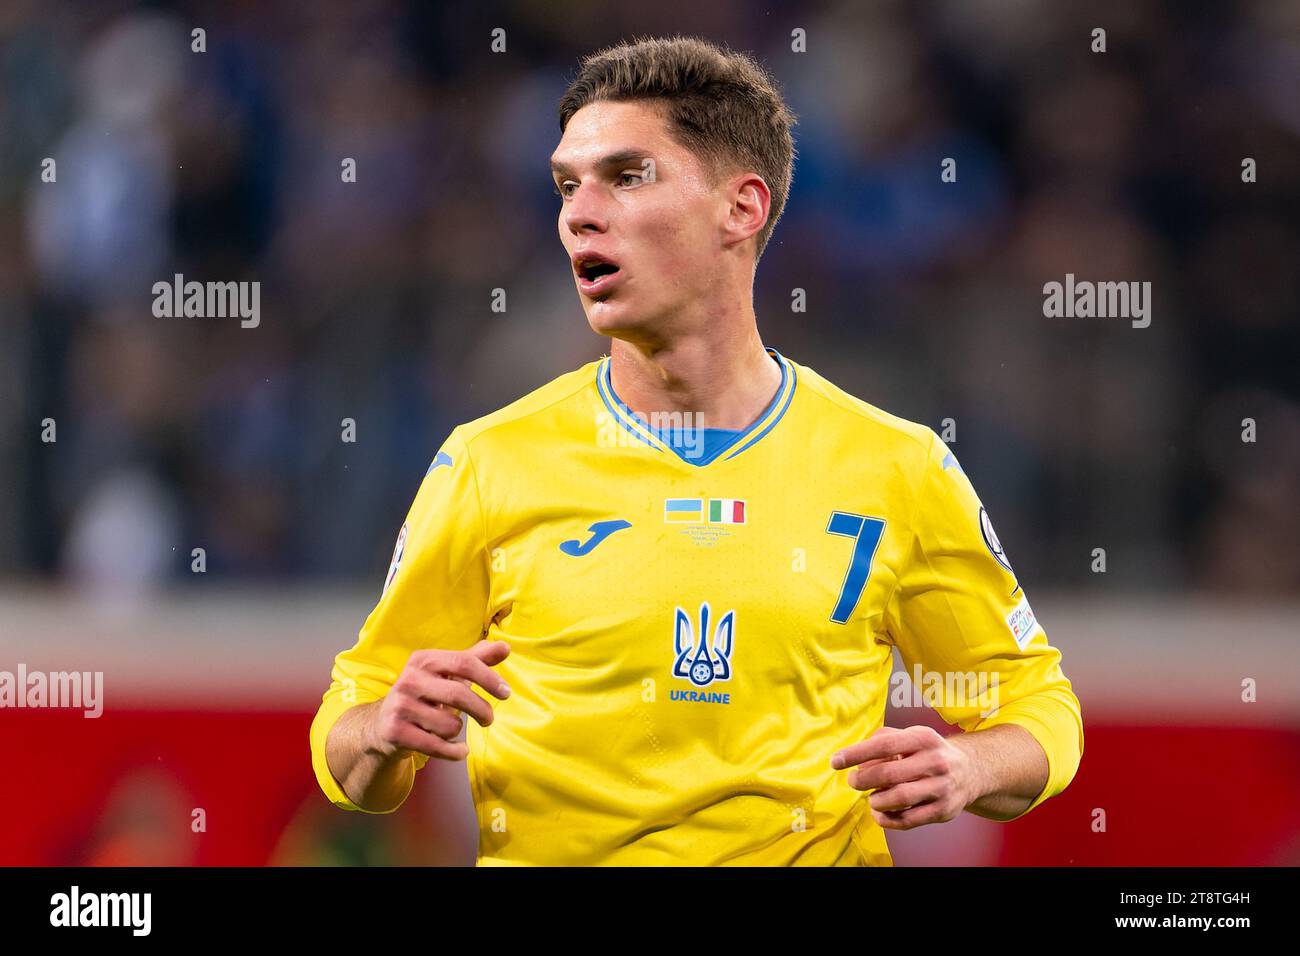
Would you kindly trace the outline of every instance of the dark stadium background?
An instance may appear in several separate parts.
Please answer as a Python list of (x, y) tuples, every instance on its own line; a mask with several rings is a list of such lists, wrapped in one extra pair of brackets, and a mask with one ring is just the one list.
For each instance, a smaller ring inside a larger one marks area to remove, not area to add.
[[(764, 340), (870, 403), (935, 428), (956, 421), (955, 451), (982, 498), (1082, 701), (1087, 748), (1068, 791), (1011, 825), (971, 817), (890, 837), (898, 864), (1298, 864), (1300, 768), (1300, 427), (1297, 296), (1300, 274), (1300, 6), (1286, 0), (1235, 4), (990, 2), (758, 3), (69, 3), (8, 0), (0, 9), (0, 668), (104, 670), (105, 714), (0, 710), (0, 761), (10, 782), (0, 824), (0, 864), (430, 862), (420, 790), (392, 817), (349, 815), (326, 803), (311, 777), (306, 731), (337, 651), (350, 643), (377, 596), (396, 532), (430, 458), (449, 430), (604, 352), (586, 325), (557, 235), (547, 159), (559, 136), (555, 105), (581, 54), (634, 35), (696, 34), (756, 53), (777, 77), (799, 119), (794, 191), (759, 271), (756, 304)], [(154, 318), (151, 287), (178, 272), (188, 279), (261, 282), (261, 325), (242, 329), (237, 319)], [(1044, 318), (1042, 285), (1066, 277), (1153, 283), (1153, 321)], [(927, 710), (891, 710), (891, 725), (937, 720)], [(958, 159), (957, 183), (939, 181), (942, 158)], [(206, 573), (191, 573), (192, 548), (206, 549)], [(340, 162), (356, 159), (357, 182), (341, 183)], [(206, 30), (207, 52), (190, 52), (192, 29)], [(792, 289), (806, 290), (807, 312), (790, 311)], [(792, 30), (806, 30), (808, 53), (791, 51)], [(356, 420), (356, 443), (340, 441), (342, 419)], [(508, 311), (490, 310), (496, 287), (507, 289)], [(56, 183), (39, 178), (45, 157), (57, 161)], [(1241, 181), (1245, 157), (1257, 161), (1257, 182)], [(1242, 442), (1243, 418), (1256, 420), (1257, 441)], [(1093, 572), (1093, 548), (1106, 549), (1106, 573)], [(1106, 53), (1091, 52), (1096, 27), (1106, 29)], [(57, 422), (57, 442), (41, 441), (44, 419)]]

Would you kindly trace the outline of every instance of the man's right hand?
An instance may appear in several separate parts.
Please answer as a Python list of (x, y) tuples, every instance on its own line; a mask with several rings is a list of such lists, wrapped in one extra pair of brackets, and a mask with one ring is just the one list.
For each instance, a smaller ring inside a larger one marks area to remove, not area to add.
[(464, 728), (463, 712), (470, 714), (482, 727), (491, 724), (494, 718), (492, 706), (470, 688), (474, 683), (499, 699), (506, 699), (512, 693), (504, 680), (491, 668), (509, 656), (510, 647), (503, 641), (482, 641), (466, 651), (420, 650), (412, 654), (394, 684), (373, 712), (366, 734), (366, 749), (385, 758), (398, 754), (416, 753), (451, 761), (465, 760), (469, 745), (458, 740)]

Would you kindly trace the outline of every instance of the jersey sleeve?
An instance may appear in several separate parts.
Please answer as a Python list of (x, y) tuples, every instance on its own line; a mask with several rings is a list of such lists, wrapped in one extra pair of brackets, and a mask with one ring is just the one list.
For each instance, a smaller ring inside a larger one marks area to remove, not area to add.
[[(345, 710), (384, 697), (415, 650), (433, 648), (465, 650), (478, 642), (486, 630), (490, 580), (485, 525), (473, 463), (458, 429), (453, 431), (427, 471), (400, 532), (379, 601), (363, 625), (355, 645), (336, 656), (329, 685), (309, 732), (313, 767), (320, 788), (334, 804), (349, 810), (364, 810), (349, 799), (327, 766), (325, 744), (331, 728)], [(416, 753), (413, 769), (420, 770), (430, 758)]]
[(1048, 783), (1022, 815), (1065, 789), (1077, 771), (1084, 745), (1080, 704), (1061, 668), (1061, 657), (1035, 616), (976, 492), (949, 449), (931, 429), (924, 473), (913, 506), (910, 546), (885, 614), (886, 631), (911, 674), (935, 675), (933, 700), (925, 688), (919, 688), (945, 721), (971, 732), (1010, 722), (1024, 727), (1042, 746), (1049, 764)]

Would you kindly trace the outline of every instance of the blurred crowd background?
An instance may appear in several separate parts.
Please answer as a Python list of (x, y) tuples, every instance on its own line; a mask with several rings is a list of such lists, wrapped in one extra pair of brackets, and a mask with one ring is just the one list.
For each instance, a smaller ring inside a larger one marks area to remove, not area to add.
[[(697, 33), (755, 53), (777, 77), (798, 117), (796, 175), (786, 214), (759, 269), (756, 307), (764, 340), (870, 403), (936, 428), (953, 418), (957, 452), (1030, 586), (1090, 586), (1093, 547), (1106, 548), (1110, 588), (1292, 594), (1300, 583), (1300, 427), (1297, 301), (1300, 282), (1300, 6), (1285, 0), (1226, 5), (1026, 2), (715, 4), (493, 3), (66, 3), (8, 0), (0, 11), (0, 576), (58, 579), (113, 592), (152, 589), (189, 577), (191, 547), (206, 548), (209, 574), (244, 581), (377, 579), (426, 464), (449, 430), (606, 351), (586, 325), (559, 240), (547, 159), (559, 138), (556, 104), (582, 53), (635, 34)], [(1069, 273), (1085, 279), (1152, 282), (1152, 325), (1138, 330), (1122, 319), (1044, 318), (1042, 286)], [(261, 281), (261, 326), (246, 330), (234, 319), (154, 318), (152, 284), (178, 273), (193, 281)], [(957, 182), (939, 182), (942, 158), (957, 159)], [(340, 441), (342, 418), (356, 419), (357, 442)], [(1243, 158), (1257, 160), (1258, 182), (1242, 183)], [(1245, 417), (1257, 420), (1258, 442), (1240, 441)], [(342, 159), (356, 159), (357, 182), (341, 182)], [(206, 53), (190, 52), (193, 28), (206, 30)], [(507, 312), (490, 310), (495, 287), (507, 289)], [(1107, 30), (1105, 54), (1090, 50), (1095, 26)], [(806, 30), (808, 53), (791, 51), (793, 29)], [(806, 290), (807, 312), (791, 312), (792, 289)], [(56, 160), (57, 183), (40, 181), (44, 158)], [(491, 52), (493, 28), (505, 29), (506, 53)], [(57, 422), (57, 442), (41, 442), (43, 419)]]
[[(320, 795), (309, 767), (307, 733), (335, 653), (350, 644), (379, 591), (395, 536), (431, 458), (449, 431), (608, 351), (587, 326), (560, 241), (548, 159), (559, 138), (557, 103), (583, 54), (634, 36), (694, 34), (754, 53), (772, 72), (799, 118), (794, 189), (758, 272), (755, 304), (764, 341), (877, 407), (944, 432), (986, 506), (1083, 703), (1086, 751), (1074, 784), (1023, 821), (1004, 826), (972, 817), (889, 837), (899, 863), (1274, 864), (1300, 861), (1300, 677), (1295, 644), (1300, 568), (1300, 4), (1017, 0), (810, 2), (287, 2), (157, 3), (6, 0), (0, 4), (0, 666), (103, 671), (107, 704), (100, 720), (62, 709), (0, 711), (0, 766), (23, 768), (23, 809), (0, 815), (0, 863), (440, 862), (419, 783), (408, 808), (387, 818), (339, 812)], [(1151, 320), (1044, 317), (1043, 286), (1077, 279), (1152, 283)], [(153, 285), (185, 280), (260, 282), (260, 321), (154, 317)], [(938, 718), (890, 707), (893, 727)], [(1226, 805), (1234, 819), (1217, 830), (1204, 821)], [(206, 575), (190, 573), (195, 547), (206, 550)], [(944, 159), (956, 160), (956, 182), (940, 181)]]

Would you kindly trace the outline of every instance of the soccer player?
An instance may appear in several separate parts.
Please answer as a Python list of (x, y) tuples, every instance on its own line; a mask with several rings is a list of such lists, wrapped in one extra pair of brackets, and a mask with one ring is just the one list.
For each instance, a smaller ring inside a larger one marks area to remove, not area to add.
[[(310, 735), (317, 782), (338, 807), (384, 813), (401, 806), (421, 769), (455, 798), (456, 768), (466, 758), (479, 865), (890, 865), (884, 831), (951, 820), (964, 810), (999, 821), (1017, 818), (1068, 786), (1084, 747), (1080, 706), (965, 473), (935, 432), (860, 401), (760, 340), (751, 294), (756, 265), (782, 212), (793, 174), (792, 116), (768, 74), (750, 58), (692, 38), (626, 43), (586, 58), (559, 106), (562, 136), (552, 159), (560, 233), (589, 325), (611, 339), (609, 354), (450, 434), (432, 461), (402, 528), (382, 595), (352, 648), (340, 653)], [(894, 648), (909, 668), (946, 677), (944, 691), (929, 698), (958, 733), (882, 726)], [(952, 676), (979, 675), (983, 694), (963, 694)]]

